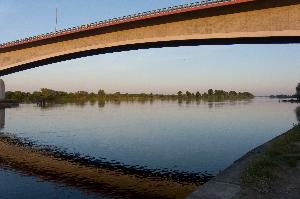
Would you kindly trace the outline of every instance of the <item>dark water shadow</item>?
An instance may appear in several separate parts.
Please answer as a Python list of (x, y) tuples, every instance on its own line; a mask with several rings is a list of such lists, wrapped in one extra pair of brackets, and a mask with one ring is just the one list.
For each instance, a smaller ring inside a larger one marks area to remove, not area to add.
[[(51, 146), (38, 145), (34, 142), (27, 139), (22, 139), (6, 133), (0, 133), (0, 143), (8, 143), (8, 147), (26, 152), (28, 159), (19, 157), (19, 154), (7, 154), (2, 151), (0, 153), (0, 160), (3, 168), (7, 168), (18, 171), (23, 174), (37, 176), (43, 180), (50, 181), (68, 186), (74, 187), (89, 193), (98, 194), (102, 196), (107, 196), (115, 198), (173, 198), (182, 195), (182, 199), (191, 192), (198, 186), (208, 181), (213, 176), (207, 173), (195, 173), (164, 169), (151, 169), (141, 166), (132, 166), (123, 164), (119, 162), (110, 162), (105, 160), (105, 158), (96, 158), (77, 153), (68, 153), (64, 150)], [(35, 159), (29, 157), (40, 157)], [(46, 169), (44, 163), (47, 162)]]

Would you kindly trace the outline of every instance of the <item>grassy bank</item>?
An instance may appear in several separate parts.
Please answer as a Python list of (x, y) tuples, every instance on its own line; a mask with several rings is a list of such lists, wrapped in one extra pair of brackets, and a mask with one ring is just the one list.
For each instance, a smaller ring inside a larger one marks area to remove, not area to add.
[(242, 180), (244, 185), (253, 189), (261, 193), (266, 193), (270, 191), (273, 182), (279, 179), (279, 173), (289, 168), (296, 168), (297, 164), (300, 159), (300, 123), (281, 136), (273, 140), (271, 143), (263, 153), (263, 154), (251, 162), (250, 164), (245, 170), (242, 175)]

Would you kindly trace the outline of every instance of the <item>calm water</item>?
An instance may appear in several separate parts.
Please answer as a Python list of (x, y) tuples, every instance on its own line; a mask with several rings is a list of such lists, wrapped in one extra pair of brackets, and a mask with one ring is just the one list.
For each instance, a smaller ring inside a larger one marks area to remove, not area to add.
[[(75, 165), (84, 165), (86, 169), (99, 166), (123, 172), (114, 179), (115, 182), (125, 176), (124, 172), (129, 175), (133, 174), (139, 179), (145, 177), (158, 182), (163, 181), (152, 177), (156, 174), (163, 179), (184, 183), (198, 181), (194, 179), (215, 175), (250, 150), (291, 128), (299, 119), (300, 111), (297, 104), (281, 103), (277, 100), (265, 98), (257, 98), (251, 101), (227, 102), (203, 102), (179, 103), (175, 101), (160, 101), (140, 103), (123, 102), (119, 103), (96, 103), (56, 105), (48, 108), (42, 108), (32, 104), (22, 105), (18, 108), (8, 109), (0, 111), (3, 135), (11, 137), (15, 136), (23, 142), (29, 143), (40, 149), (46, 148), (52, 154), (56, 154)], [(11, 159), (1, 157), (0, 174), (0, 198), (128, 198), (143, 189), (135, 189), (135, 184), (129, 189), (123, 190), (118, 184), (116, 193), (107, 186), (95, 186), (91, 189), (62, 179), (56, 179), (51, 175), (47, 176), (40, 174), (36, 168), (33, 172), (29, 167), (25, 168), (19, 165), (10, 164)], [(73, 173), (72, 177), (76, 178), (77, 173)], [(130, 196), (126, 192), (130, 192)]]

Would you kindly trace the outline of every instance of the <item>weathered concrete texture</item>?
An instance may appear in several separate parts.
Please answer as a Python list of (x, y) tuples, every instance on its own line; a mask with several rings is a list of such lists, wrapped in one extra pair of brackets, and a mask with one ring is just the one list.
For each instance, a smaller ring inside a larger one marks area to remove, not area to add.
[(65, 60), (96, 54), (152, 47), (189, 45), (198, 45), (206, 42), (209, 44), (238, 43), (259, 43), (276, 38), (275, 42), (284, 42), (286, 38), (300, 39), (300, 1), (284, 0), (258, 0), (252, 2), (235, 5), (196, 11), (188, 13), (182, 13), (170, 16), (164, 16), (152, 19), (128, 23), (72, 35), (50, 39), (42, 42), (36, 42), (26, 46), (6, 49), (0, 51), (0, 75), (7, 74), (25, 69)]
[(241, 158), (233, 163), (233, 164), (218, 175), (210, 181), (202, 186), (196, 191), (190, 195), (187, 199), (233, 199), (237, 197), (241, 190), (241, 186), (242, 184), (241, 179), (241, 175), (244, 169), (248, 166), (250, 162), (258, 156), (270, 145), (272, 141), (270, 141), (262, 145), (251, 151)]

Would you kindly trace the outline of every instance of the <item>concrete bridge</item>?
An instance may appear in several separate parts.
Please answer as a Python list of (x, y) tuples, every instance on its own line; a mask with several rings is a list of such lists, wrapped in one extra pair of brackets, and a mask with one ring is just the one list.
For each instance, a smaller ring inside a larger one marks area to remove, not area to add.
[(23, 70), (48, 64), (81, 57), (99, 54), (140, 49), (179, 46), (187, 46), (213, 44), (243, 44), (276, 43), (300, 43), (300, 0), (215, 0), (202, 3), (196, 3), (141, 13), (76, 27), (19, 40), (0, 45), (0, 76)]

